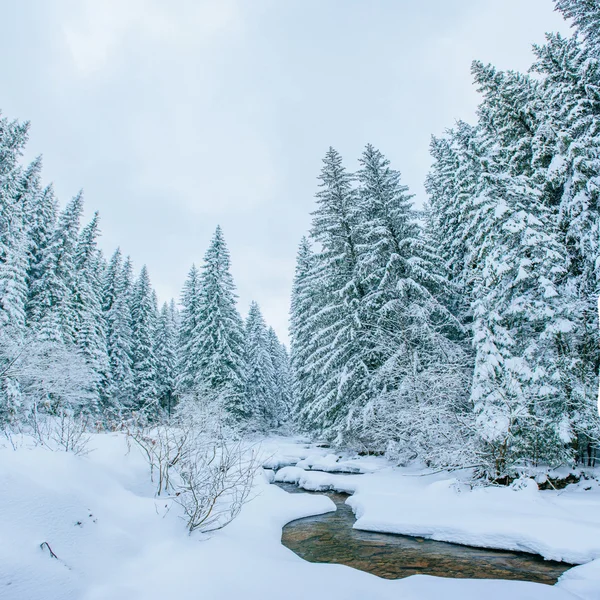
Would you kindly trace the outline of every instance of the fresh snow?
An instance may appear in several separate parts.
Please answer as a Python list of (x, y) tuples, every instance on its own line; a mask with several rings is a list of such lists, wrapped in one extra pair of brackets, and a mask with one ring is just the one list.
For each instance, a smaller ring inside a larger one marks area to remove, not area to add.
[(297, 467), (286, 467), (276, 472), (276, 481), (294, 483), (305, 489), (315, 491), (336, 490), (354, 494), (347, 500), (357, 518), (355, 529), (411, 535), (467, 545), (536, 553), (547, 559), (580, 564), (600, 557), (600, 489), (595, 482), (592, 490), (584, 492), (584, 487), (592, 486), (591, 482), (583, 482), (566, 491), (539, 491), (533, 480), (526, 480), (519, 489), (503, 487), (469, 488), (465, 472), (462, 476), (445, 472), (427, 476), (417, 469), (401, 469), (388, 467), (376, 473), (354, 477), (306, 471)]
[[(0, 597), (4, 600), (105, 600), (148, 600), (163, 598), (221, 600), (243, 598), (250, 600), (323, 598), (413, 600), (464, 600), (485, 598), (489, 600), (596, 600), (600, 595), (600, 560), (568, 571), (556, 587), (513, 581), (449, 579), (421, 575), (391, 582), (341, 565), (311, 564), (281, 545), (281, 528), (291, 520), (336, 509), (327, 496), (289, 494), (269, 483), (274, 473), (257, 474), (253, 498), (234, 522), (212, 536), (188, 535), (176, 505), (168, 499), (155, 499), (146, 464), (137, 447), (128, 448), (123, 434), (96, 434), (91, 439), (91, 452), (84, 457), (23, 444), (15, 451), (10, 446), (0, 449)], [(359, 516), (358, 526), (388, 530), (402, 527), (403, 522), (432, 533), (442, 531), (480, 541), (509, 544), (535, 541), (549, 552), (592, 557), (600, 551), (591, 538), (598, 537), (598, 488), (588, 492), (577, 486), (562, 492), (536, 492), (528, 486), (521, 490), (469, 490), (458, 477), (441, 474), (419, 477), (417, 471), (391, 468), (383, 459), (345, 457), (340, 463), (356, 467), (366, 474), (344, 475), (285, 467), (276, 473), (277, 479), (301, 480), (304, 487), (327, 485), (354, 492), (350, 502)], [(314, 467), (320, 463), (332, 470), (337, 461), (332, 450), (283, 438), (272, 438), (262, 442), (263, 457), (272, 464), (306, 461)], [(554, 536), (541, 532), (542, 524), (561, 533)], [(508, 528), (504, 538), (496, 534), (501, 522)], [(580, 540), (577, 546), (568, 529), (579, 531)], [(52, 558), (42, 543), (47, 542), (59, 559)]]

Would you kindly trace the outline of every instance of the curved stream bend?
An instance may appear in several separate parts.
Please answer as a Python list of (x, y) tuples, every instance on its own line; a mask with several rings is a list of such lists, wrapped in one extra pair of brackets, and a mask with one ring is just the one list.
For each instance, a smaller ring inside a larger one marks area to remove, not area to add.
[(566, 563), (545, 560), (539, 556), (525, 553), (477, 548), (401, 535), (369, 532), (352, 528), (355, 518), (351, 508), (345, 502), (348, 495), (335, 492), (307, 492), (293, 484), (277, 483), (280, 488), (292, 493), (325, 493), (336, 505), (336, 512), (304, 518), (290, 522), (284, 528), (282, 534), (282, 544), (309, 562), (344, 564), (389, 579), (399, 579), (415, 574), (422, 574), (458, 578), (483, 578), (521, 580), (554, 585), (560, 575), (572, 566)]

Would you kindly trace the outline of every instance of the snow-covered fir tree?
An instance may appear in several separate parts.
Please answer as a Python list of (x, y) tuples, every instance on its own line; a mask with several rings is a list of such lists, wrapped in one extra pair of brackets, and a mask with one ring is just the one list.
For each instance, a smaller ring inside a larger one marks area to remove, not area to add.
[(278, 393), (276, 386), (276, 373), (272, 358), (268, 330), (258, 304), (252, 301), (245, 324), (245, 362), (244, 411), (258, 428), (266, 431), (278, 425), (279, 410)]
[[(452, 411), (462, 412), (467, 389), (463, 372), (468, 366), (463, 345), (462, 325), (448, 310), (453, 294), (446, 277), (442, 259), (421, 232), (407, 187), (400, 184), (400, 173), (390, 168), (390, 162), (377, 150), (368, 144), (360, 160), (361, 169), (357, 173), (360, 202), (358, 259), (363, 288), (366, 292), (361, 304), (361, 317), (366, 326), (365, 363), (369, 365), (371, 397), (362, 410), (362, 437), (383, 443), (382, 432), (386, 432), (389, 441), (398, 445), (401, 439), (417, 453), (414, 447), (419, 433), (431, 435), (428, 443), (424, 437), (419, 440), (421, 456), (437, 447), (439, 443), (439, 430), (446, 425), (446, 433), (459, 429), (457, 420), (451, 424)], [(389, 413), (395, 413), (396, 433), (391, 426), (382, 428), (381, 421), (387, 418), (390, 425)], [(431, 423), (425, 424), (419, 414), (426, 411), (436, 416)], [(444, 379), (445, 388), (441, 394), (439, 382)]]
[(168, 304), (163, 302), (159, 317), (156, 336), (157, 379), (160, 407), (170, 416), (176, 400), (177, 338), (177, 313), (174, 300)]
[(313, 350), (314, 338), (313, 325), (313, 318), (317, 310), (319, 290), (317, 284), (319, 280), (316, 265), (316, 259), (308, 239), (303, 236), (297, 252), (295, 274), (292, 288), (290, 312), (291, 364), (293, 405), (295, 412), (301, 415), (303, 411), (315, 398), (317, 374), (311, 367), (309, 359)]
[(292, 393), (292, 384), (289, 354), (285, 345), (281, 343), (273, 327), (269, 327), (267, 334), (268, 338), (269, 351), (274, 370), (275, 388), (275, 396), (274, 411), (277, 423), (284, 423), (291, 424), (290, 420), (293, 416), (295, 412)]
[(27, 214), (23, 196), (32, 178), (37, 176), (38, 164), (34, 163), (23, 177), (18, 161), (27, 139), (27, 124), (23, 125), (3, 119), (0, 114), (0, 326), (12, 329), (15, 333), (22, 332), (25, 324), (25, 307), (27, 296), (27, 254), (28, 250), (27, 227)]
[(106, 386), (107, 412), (113, 416), (121, 415), (125, 410), (132, 407), (134, 392), (134, 385), (132, 355), (133, 349), (131, 307), (131, 295), (132, 265), (129, 259), (123, 264), (121, 250), (117, 249), (112, 256), (105, 273), (102, 297), (102, 305), (106, 327), (107, 348), (109, 367), (108, 381)]
[(321, 188), (317, 194), (317, 207), (313, 214), (311, 237), (320, 247), (316, 260), (314, 285), (316, 306), (310, 321), (313, 338), (306, 362), (316, 376), (312, 381), (314, 387), (310, 394), (311, 400), (302, 405), (300, 415), (304, 425), (341, 440), (352, 435), (357, 414), (366, 402), (368, 389), (368, 366), (365, 362), (360, 307), (365, 291), (359, 276), (356, 231), (358, 198), (352, 183), (352, 176), (344, 168), (340, 154), (331, 147), (326, 154), (319, 178)]
[(197, 353), (201, 347), (198, 324), (200, 319), (200, 274), (196, 266), (192, 265), (181, 294), (181, 307), (178, 344), (177, 387), (181, 393), (190, 393), (200, 384), (200, 358)]
[(109, 376), (109, 366), (105, 325), (102, 307), (102, 259), (97, 247), (98, 225), (98, 212), (93, 219), (81, 232), (75, 252), (75, 275), (73, 295), (73, 309), (75, 336), (75, 344), (85, 358), (87, 364), (98, 380), (97, 397), (97, 402), (104, 398)]
[(30, 291), (29, 312), (31, 325), (41, 338), (53, 341), (59, 341), (68, 345), (76, 342), (74, 299), (74, 293), (76, 286), (76, 255), (79, 236), (80, 222), (83, 210), (83, 200), (82, 193), (78, 193), (60, 214), (57, 224), (40, 264), (40, 278), (32, 283)]
[(156, 335), (158, 314), (155, 295), (152, 288), (147, 268), (144, 265), (133, 287), (131, 295), (132, 343), (132, 364), (134, 383), (134, 410), (142, 410), (154, 415), (158, 409), (159, 390), (158, 385), (158, 364), (156, 354)]
[(196, 326), (194, 352), (197, 357), (198, 374), (196, 383), (224, 396), (228, 409), (234, 417), (241, 418), (246, 414), (244, 403), (244, 334), (243, 323), (236, 306), (237, 297), (234, 282), (230, 272), (230, 257), (221, 228), (217, 227), (205, 256), (199, 280), (200, 294), (198, 306), (198, 322)]

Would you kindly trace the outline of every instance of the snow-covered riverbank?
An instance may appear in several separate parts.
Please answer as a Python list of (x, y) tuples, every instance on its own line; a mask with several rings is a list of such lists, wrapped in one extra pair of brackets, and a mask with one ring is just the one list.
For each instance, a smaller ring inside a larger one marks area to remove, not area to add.
[[(188, 536), (176, 506), (167, 500), (155, 499), (144, 460), (136, 448), (128, 452), (124, 436), (117, 434), (93, 435), (92, 452), (83, 458), (38, 448), (0, 449), (0, 597), (9, 600), (107, 599), (202, 598), (209, 600), (329, 597), (420, 600), (485, 598), (489, 600), (597, 599), (600, 595), (600, 560), (571, 570), (554, 588), (531, 583), (485, 580), (457, 580), (420, 576), (390, 582), (340, 565), (311, 564), (304, 561), (280, 544), (282, 526), (290, 520), (333, 510), (333, 503), (326, 497), (284, 493), (261, 474), (256, 479), (254, 499), (245, 506), (238, 520), (205, 541), (199, 536)], [(463, 517), (453, 522), (456, 531), (463, 529), (472, 510), (470, 535), (489, 539), (489, 531), (503, 523), (508, 527), (505, 543), (512, 531), (534, 531), (526, 523), (539, 517), (551, 530), (566, 529), (597, 531), (600, 496), (598, 489), (583, 491), (578, 487), (559, 493), (501, 490), (469, 492), (458, 485), (449, 486), (449, 475), (438, 474), (431, 479), (401, 476), (406, 483), (400, 486), (398, 470), (392, 469), (381, 459), (344, 460), (348, 472), (357, 468), (372, 475), (345, 476), (297, 470), (309, 466), (335, 470), (340, 467), (330, 450), (282, 438), (263, 442), (264, 459), (275, 467), (304, 460), (299, 467), (280, 472), (280, 476), (305, 478), (304, 487), (314, 486), (320, 477), (322, 485), (353, 486), (352, 504), (363, 528), (403, 526), (399, 516), (415, 527), (430, 527), (433, 535), (443, 524), (441, 514), (445, 509)], [(561, 537), (562, 550), (579, 551), (584, 559), (597, 551), (585, 535), (578, 549), (576, 541)], [(488, 519), (503, 510), (505, 521)], [(52, 557), (43, 542), (47, 542), (59, 559)], [(511, 511), (516, 511), (515, 523), (510, 527)], [(419, 509), (418, 515), (408, 518), (408, 512)], [(509, 493), (516, 499), (505, 505)], [(550, 549), (554, 539), (544, 538)], [(395, 505), (402, 499), (402, 511)]]

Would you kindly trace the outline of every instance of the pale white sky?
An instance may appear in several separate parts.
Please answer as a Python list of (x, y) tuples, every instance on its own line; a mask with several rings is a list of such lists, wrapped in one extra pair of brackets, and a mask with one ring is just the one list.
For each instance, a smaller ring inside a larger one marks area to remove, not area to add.
[(430, 163), (428, 147), (431, 134), (440, 134), (457, 119), (473, 120), (478, 98), (471, 83), (470, 62), (476, 58), (505, 69), (526, 70), (531, 62), (531, 43), (543, 41), (545, 31), (569, 30), (548, 0), (182, 0), (0, 0), (1, 51), (0, 106), (5, 116), (33, 121), (27, 158), (43, 153), (46, 181), (52, 180), (63, 204), (83, 186), (88, 216), (96, 209), (101, 213), (102, 247), (109, 256), (117, 245), (134, 259), (137, 268), (146, 263), (161, 300), (177, 297), (192, 261), (199, 264), (217, 223), (222, 225), (230, 250), (243, 315), (254, 298), (282, 339), (287, 340), (287, 315), (297, 244), (309, 226), (322, 156), (330, 144), (339, 149), (351, 170), (366, 143), (372, 143), (388, 155), (421, 204), (424, 198), (423, 182)]

